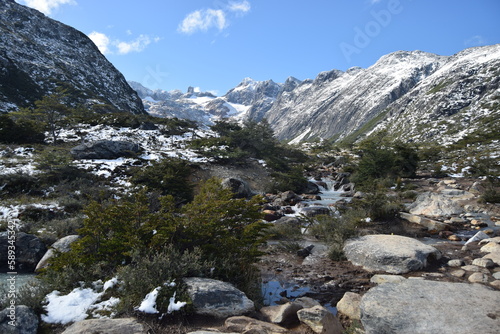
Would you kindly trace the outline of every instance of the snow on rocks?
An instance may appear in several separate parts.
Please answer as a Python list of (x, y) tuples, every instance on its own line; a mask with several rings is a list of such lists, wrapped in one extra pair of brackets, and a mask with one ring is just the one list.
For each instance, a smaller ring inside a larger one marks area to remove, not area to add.
[(91, 288), (76, 288), (66, 295), (61, 295), (59, 291), (54, 291), (47, 295), (45, 299), (47, 303), (44, 307), (47, 313), (40, 317), (44, 322), (64, 325), (73, 322), (81, 321), (87, 318), (90, 311), (94, 317), (100, 317), (99, 311), (110, 311), (119, 301), (119, 299), (112, 297), (107, 301), (97, 302), (104, 295), (105, 291), (113, 286), (117, 283), (117, 278), (113, 279), (105, 283), (101, 292), (97, 292)]

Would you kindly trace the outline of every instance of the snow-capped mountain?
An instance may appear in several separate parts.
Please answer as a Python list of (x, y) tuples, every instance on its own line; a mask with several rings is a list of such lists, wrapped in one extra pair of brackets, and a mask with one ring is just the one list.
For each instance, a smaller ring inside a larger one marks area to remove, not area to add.
[(483, 137), (494, 135), (498, 139), (500, 128), (500, 44), (467, 49), (448, 58), (445, 64), (423, 80), (416, 87), (389, 106), (387, 118), (378, 128), (386, 127), (393, 136), (403, 139), (420, 142), (435, 141), (442, 144), (455, 142), (469, 135), (474, 134)]
[[(276, 83), (271, 80), (263, 81), (256, 81), (250, 78), (245, 78), (238, 86), (232, 89), (223, 96), (217, 97), (208, 92), (200, 92), (189, 86), (187, 93), (184, 93), (178, 90), (169, 91), (149, 89), (136, 82), (129, 82), (143, 100), (146, 109), (151, 115), (162, 117), (175, 117), (192, 120), (205, 124), (210, 124), (217, 119), (226, 118), (233, 118), (239, 120), (251, 119), (258, 120), (262, 119), (284, 87), (284, 85)], [(298, 79), (289, 79), (294, 82), (298, 82)]]
[(499, 124), (499, 84), (500, 44), (467, 49), (453, 56), (444, 56), (418, 51), (399, 51), (383, 56), (372, 66), (366, 69), (355, 67), (345, 71), (333, 70), (320, 73), (314, 80), (308, 79), (303, 81), (290, 77), (283, 84), (272, 81), (257, 81), (247, 78), (220, 98), (200, 92), (152, 91), (132, 83), (143, 99), (148, 111), (154, 115), (186, 118), (209, 124), (215, 119), (230, 118), (242, 121), (249, 119), (258, 121), (266, 117), (278, 138), (294, 142), (319, 138), (341, 140), (347, 138), (354, 139), (375, 129), (387, 128), (392, 137), (404, 140), (421, 141), (453, 142), (474, 131), (480, 126)]
[(138, 114), (144, 112), (142, 102), (135, 91), (128, 85), (123, 76), (100, 52), (93, 42), (84, 34), (73, 28), (47, 17), (38, 11), (18, 4), (12, 0), (0, 0), (0, 111), (8, 111), (31, 105), (35, 101), (53, 92), (56, 87), (62, 85), (70, 90), (77, 104), (94, 105), (105, 105), (109, 111), (124, 111)]
[(444, 64), (447, 58), (419, 51), (409, 52), (400, 51), (384, 56), (376, 64), (366, 69), (358, 68), (352, 68), (345, 72), (335, 70), (320, 73), (314, 80), (305, 81), (296, 88), (279, 96), (275, 103), (266, 116), (279, 138), (298, 141), (316, 138), (328, 139), (335, 137), (340, 139), (354, 132), (386, 109), (390, 104), (403, 96), (422, 80)]

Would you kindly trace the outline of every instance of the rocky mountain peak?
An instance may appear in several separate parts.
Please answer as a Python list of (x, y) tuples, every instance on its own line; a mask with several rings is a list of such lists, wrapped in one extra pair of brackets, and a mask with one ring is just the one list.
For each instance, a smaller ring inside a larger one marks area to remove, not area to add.
[(106, 105), (109, 111), (122, 111), (136, 113), (144, 113), (143, 104), (137, 94), (127, 83), (123, 76), (99, 51), (93, 42), (83, 33), (62, 23), (49, 18), (38, 11), (18, 4), (10, 0), (0, 0), (0, 110), (8, 111), (31, 105), (34, 101), (54, 91), (57, 86), (63, 85), (74, 92), (75, 104), (96, 105)]

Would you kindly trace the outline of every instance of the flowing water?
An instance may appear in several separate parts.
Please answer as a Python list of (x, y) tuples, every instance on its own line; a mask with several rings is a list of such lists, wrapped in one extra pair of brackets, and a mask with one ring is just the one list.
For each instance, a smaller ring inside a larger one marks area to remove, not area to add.
[[(263, 283), (262, 288), (263, 303), (267, 306), (278, 305), (284, 296), (291, 301), (306, 295), (312, 291), (311, 287), (298, 284), (295, 282), (286, 282), (275, 280), (271, 280)], [(340, 200), (349, 200), (349, 198), (342, 196), (343, 191), (335, 191), (334, 188), (335, 181), (328, 179), (320, 180), (327, 186), (325, 187), (320, 186), (320, 191), (319, 196), (322, 198), (318, 200), (310, 200), (304, 201), (309, 207), (316, 206), (331, 208), (334, 204)], [(287, 216), (300, 216), (302, 212), (302, 205), (291, 207), (296, 212)], [(330, 304), (322, 305), (330, 310), (333, 314), (337, 313), (336, 308)], [(315, 248), (325, 248), (326, 246), (319, 243), (315, 244)], [(307, 242), (308, 246), (312, 242)], [(315, 182), (315, 180), (310, 180), (311, 182)]]

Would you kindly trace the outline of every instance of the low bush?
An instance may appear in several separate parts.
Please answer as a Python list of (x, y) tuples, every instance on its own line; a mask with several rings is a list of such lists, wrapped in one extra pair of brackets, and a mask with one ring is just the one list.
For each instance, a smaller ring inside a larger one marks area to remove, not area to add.
[(314, 220), (311, 225), (309, 233), (326, 242), (329, 247), (329, 257), (335, 261), (346, 260), (343, 251), (343, 247), (346, 240), (356, 236), (359, 228), (363, 223), (363, 219), (367, 217), (363, 210), (358, 209), (356, 210), (346, 210), (341, 216), (323, 215), (314, 217)]
[[(231, 191), (222, 187), (220, 180), (212, 179), (205, 182), (192, 202), (181, 207), (177, 207), (173, 196), (169, 195), (159, 198), (158, 210), (152, 210), (152, 202), (144, 190), (131, 197), (104, 203), (92, 202), (84, 211), (86, 215), (82, 228), (78, 230), (81, 238), (72, 244), (72, 249), (53, 258), (49, 266), (43, 274), (51, 285), (56, 286), (61, 283), (65, 288), (78, 287), (80, 281), (91, 282), (97, 279), (113, 277), (119, 271), (132, 270), (140, 262), (136, 254), (147, 257), (141, 265), (146, 267), (147, 261), (160, 262), (169, 257), (195, 256), (203, 264), (210, 263), (213, 277), (233, 283), (241, 289), (254, 288), (255, 283), (247, 281), (256, 277), (254, 264), (262, 253), (257, 249), (267, 238), (267, 224), (263, 223), (260, 211), (262, 199), (257, 196), (250, 200), (242, 199), (234, 199)], [(185, 264), (178, 263), (179, 268), (172, 268), (172, 273), (181, 273)], [(197, 266), (187, 270), (206, 267)]]
[(39, 179), (35, 176), (29, 174), (23, 173), (14, 173), (12, 174), (4, 174), (0, 175), (0, 198), (13, 197), (21, 195), (42, 195)]
[[(128, 312), (134, 310), (130, 307), (134, 305), (139, 305), (143, 298), (154, 289), (158, 287), (162, 287), (157, 302), (157, 309), (162, 313), (166, 313), (170, 299), (175, 291), (178, 300), (188, 300), (188, 297), (183, 293), (183, 287), (182, 278), (187, 277), (208, 277), (214, 266), (213, 262), (207, 261), (202, 259), (203, 255), (200, 249), (196, 248), (191, 251), (180, 252), (170, 244), (160, 250), (145, 253), (137, 251), (132, 253), (132, 259), (130, 265), (121, 267), (117, 271), (117, 276), (120, 282), (120, 300), (119, 311), (124, 312)], [(182, 311), (187, 311), (186, 307)]]
[(153, 162), (151, 166), (144, 168), (143, 167), (135, 169), (132, 173), (131, 182), (135, 185), (145, 186), (153, 190), (158, 190), (163, 195), (170, 195), (174, 197), (178, 204), (188, 202), (193, 199), (193, 186), (188, 179), (192, 172), (191, 168), (185, 160), (169, 158), (157, 162)]

